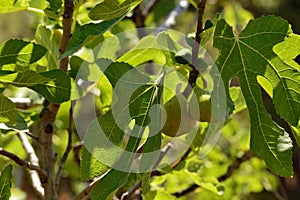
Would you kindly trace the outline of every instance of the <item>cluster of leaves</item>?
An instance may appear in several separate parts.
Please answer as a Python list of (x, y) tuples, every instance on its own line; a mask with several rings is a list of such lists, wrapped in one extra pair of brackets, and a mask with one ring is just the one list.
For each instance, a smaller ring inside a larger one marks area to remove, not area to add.
[[(192, 49), (193, 45), (181, 46), (177, 38), (173, 38), (170, 32), (161, 32), (156, 36), (150, 35), (143, 38), (120, 57), (119, 50), (124, 38), (120, 38), (117, 31), (128, 24), (124, 19), (130, 11), (142, 1), (138, 0), (118, 0), (94, 2), (75, 1), (74, 19), (83, 15), (82, 20), (90, 19), (89, 23), (80, 24), (74, 20), (74, 32), (65, 52), (59, 56), (60, 29), (61, 25), (60, 19), (63, 9), (62, 0), (48, 1), (47, 8), (42, 5), (44, 12), (51, 20), (37, 26), (34, 41), (11, 39), (2, 43), (0, 47), (0, 118), (2, 133), (13, 131), (28, 131), (28, 125), (35, 121), (34, 114), (18, 109), (8, 96), (8, 91), (26, 87), (36, 92), (51, 103), (66, 104), (85, 96), (88, 92), (76, 85), (76, 80), (80, 78), (87, 82), (95, 82), (101, 93), (98, 98), (100, 113), (98, 118), (91, 122), (84, 138), (85, 144), (82, 150), (80, 172), (82, 180), (88, 181), (96, 177), (103, 176), (91, 192), (91, 199), (108, 199), (120, 188), (125, 190), (132, 186), (132, 182), (141, 181), (144, 199), (175, 199), (177, 193), (193, 184), (199, 185), (202, 189), (186, 199), (209, 194), (226, 198), (242, 195), (239, 189), (232, 189), (235, 184), (253, 186), (245, 192), (256, 192), (268, 187), (271, 191), (277, 187), (277, 182), (269, 172), (261, 170), (264, 166), (260, 159), (253, 159), (247, 164), (252, 167), (246, 169), (249, 174), (255, 175), (248, 184), (240, 177), (245, 175), (238, 171), (233, 175), (233, 179), (220, 183), (218, 178), (225, 174), (237, 154), (248, 150), (249, 139), (247, 131), (250, 127), (250, 148), (268, 167), (275, 174), (289, 177), (293, 175), (291, 149), (294, 145), (289, 134), (272, 119), (266, 110), (261, 95), (261, 86), (270, 96), (275, 106), (276, 111), (292, 128), (296, 140), (300, 141), (299, 130), (300, 108), (300, 66), (292, 60), (300, 53), (300, 36), (293, 34), (288, 22), (278, 17), (272, 16), (261, 17), (250, 21), (238, 35), (225, 19), (215, 18), (210, 27), (201, 34), (206, 46), (213, 40), (213, 46), (219, 50), (216, 65), (221, 75), (219, 80), (224, 82), (228, 106), (227, 115), (228, 119), (224, 128), (220, 144), (203, 160), (194, 154), (201, 148), (207, 124), (202, 124), (202, 132), (198, 132), (194, 140), (185, 135), (180, 138), (185, 141), (192, 140), (190, 148), (192, 152), (174, 168), (165, 165), (160, 172), (163, 176), (151, 177), (152, 166), (160, 161), (159, 151), (170, 139), (162, 134), (160, 112), (156, 110), (157, 115), (152, 119), (153, 106), (161, 102), (162, 97), (168, 99), (173, 95), (164, 91), (163, 85), (168, 82), (176, 82), (169, 87), (175, 90), (179, 82), (183, 82), (181, 77), (189, 77), (189, 63), (178, 63), (177, 53), (185, 49)], [(0, 10), (14, 11), (28, 9), (35, 1), (17, 1), (13, 4), (8, 0), (0, 2)], [(8, 195), (11, 185), (11, 165), (2, 171), (0, 179), (1, 196)], [(157, 74), (153, 75), (137, 67), (150, 61), (166, 67), (159, 68)], [(59, 69), (59, 59), (70, 57), (70, 70), (66, 73)], [(132, 167), (137, 151), (141, 152), (139, 171), (143, 173), (134, 173)], [(113, 102), (113, 91), (132, 91), (129, 99), (119, 94), (117, 102)], [(246, 108), (249, 113), (249, 126), (244, 127), (238, 121), (239, 115), (244, 117)], [(237, 77), (241, 88), (229, 88), (229, 82), (233, 77)], [(179, 65), (183, 66), (168, 81), (166, 73)], [(62, 105), (57, 119), (63, 121), (67, 129), (65, 116)], [(109, 165), (100, 161), (111, 159), (115, 161)], [(105, 136), (99, 136), (99, 124)], [(132, 154), (123, 154), (119, 149), (123, 149)], [(113, 109), (119, 110), (123, 110), (116, 116)], [(254, 178), (265, 177), (261, 183)], [(228, 148), (234, 143), (238, 149)], [(88, 8), (91, 2), (92, 7), (89, 11), (83, 10)], [(130, 137), (125, 130), (131, 129)], [(121, 124), (117, 123), (119, 118), (123, 119)], [(150, 156), (146, 153), (158, 151)], [(218, 87), (220, 83), (216, 82), (213, 87)], [(191, 41), (186, 36), (187, 44)], [(200, 80), (198, 86), (203, 87)], [(243, 93), (245, 101), (240, 97)], [(117, 149), (111, 148), (112, 143)], [(212, 90), (212, 96), (216, 90)]]

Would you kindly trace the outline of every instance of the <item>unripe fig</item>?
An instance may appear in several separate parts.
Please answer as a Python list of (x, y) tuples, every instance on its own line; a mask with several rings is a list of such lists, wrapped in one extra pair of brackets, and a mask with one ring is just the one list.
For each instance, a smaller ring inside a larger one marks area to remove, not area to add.
[[(198, 104), (199, 107), (197, 109), (192, 107), (194, 106), (190, 104), (189, 109), (190, 113), (193, 118), (194, 119), (198, 121), (205, 122), (210, 122), (211, 118), (211, 106), (210, 95), (206, 94), (204, 94), (200, 91), (198, 90), (194, 90), (197, 98)], [(196, 106), (198, 105), (193, 105)]]
[(199, 101), (200, 117), (199, 121), (204, 122), (210, 122), (211, 118), (211, 106), (210, 95), (205, 94), (201, 96), (200, 95)]
[(186, 98), (181, 94), (178, 94), (173, 97), (167, 102), (163, 105), (165, 109), (166, 113), (166, 120), (162, 130), (164, 134), (172, 137), (179, 136), (187, 132), (192, 129), (194, 125), (196, 120), (194, 120), (190, 114), (189, 114), (187, 105), (188, 105)]

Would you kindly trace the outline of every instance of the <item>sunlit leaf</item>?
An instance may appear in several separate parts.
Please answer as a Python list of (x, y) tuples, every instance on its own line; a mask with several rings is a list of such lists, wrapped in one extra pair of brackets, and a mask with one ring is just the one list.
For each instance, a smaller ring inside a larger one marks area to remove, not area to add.
[(59, 53), (59, 49), (60, 37), (54, 33), (54, 32), (42, 25), (39, 25), (37, 28), (36, 34), (35, 38), (37, 42), (47, 49), (46, 57), (48, 62), (47, 61), (47, 66), (49, 70), (56, 69), (60, 68), (59, 67), (59, 61), (58, 59), (60, 54)]
[(121, 20), (122, 18), (126, 16), (126, 13), (118, 17), (108, 21), (104, 21), (99, 23), (94, 23), (86, 24), (82, 26), (74, 32), (72, 37), (68, 44), (65, 52), (64, 53), (60, 58), (64, 58), (71, 55), (77, 51), (82, 47), (87, 44), (92, 42), (91, 40), (87, 40), (89, 36), (93, 36), (100, 35), (104, 33), (115, 24)]
[(300, 45), (299, 47), (300, 40), (300, 36), (295, 34), (291, 34), (288, 38), (281, 43), (275, 45), (273, 49), (274, 51), (283, 61), (297, 69), (300, 70), (300, 65), (293, 60), (300, 54)]
[(213, 177), (204, 177), (204, 178), (199, 176), (199, 174), (195, 173), (187, 173), (187, 175), (188, 175), (192, 178), (194, 182), (202, 188), (210, 191), (216, 194), (221, 195), (223, 194), (225, 189), (223, 185), (223, 188), (222, 185), (218, 182), (217, 178)]
[(39, 84), (43, 84), (50, 80), (46, 77), (34, 71), (29, 70), (29, 71), (20, 72), (16, 72), (9, 74), (0, 76), (0, 83), (14, 85), (14, 86), (23, 87), (30, 87)]
[(137, 5), (142, 1), (140, 0), (111, 0), (109, 1), (105, 0), (98, 4), (90, 11), (89, 16), (92, 20), (109, 20), (113, 19), (122, 15), (130, 9), (131, 9)]
[[(7, 124), (3, 123), (0, 123), (0, 129), (5, 130), (9, 130), (24, 131), (28, 131), (28, 127), (27, 124), (24, 119), (20, 114), (17, 114), (17, 119), (16, 124), (6, 123)], [(16, 110), (15, 112), (17, 112)]]
[(19, 10), (23, 10), (28, 7), (28, 0), (1, 0), (0, 3), (0, 14), (11, 12), (17, 11)]
[(140, 42), (132, 49), (121, 56), (118, 60), (118, 61), (122, 61), (128, 63), (133, 66), (136, 66), (151, 60), (155, 60), (155, 63), (164, 63), (164, 56), (161, 50), (159, 45), (157, 44), (156, 39), (154, 36), (148, 36), (143, 38), (142, 38)]
[(143, 199), (148, 200), (175, 200), (178, 199), (174, 196), (172, 196), (172, 195), (165, 191), (159, 190), (154, 190), (156, 191), (151, 191), (146, 194), (143, 194)]

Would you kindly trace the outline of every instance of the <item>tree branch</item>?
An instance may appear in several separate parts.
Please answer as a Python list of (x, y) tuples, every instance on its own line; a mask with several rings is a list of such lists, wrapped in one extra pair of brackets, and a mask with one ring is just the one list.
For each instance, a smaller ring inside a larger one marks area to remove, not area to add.
[[(34, 149), (28, 140), (26, 136), (23, 132), (20, 132), (17, 134), (26, 152), (27, 152), (28, 158), (32, 165), (37, 166), (39, 166), (39, 160), (34, 150)], [(41, 180), (37, 171), (33, 170), (29, 170), (29, 173), (31, 180), (32, 185), (37, 195), (42, 199), (43, 199), (44, 195), (44, 188), (42, 187)], [(45, 177), (44, 178), (48, 177), (47, 176), (47, 173), (45, 172), (43, 172)], [(41, 168), (40, 170), (42, 170)]]
[(228, 169), (226, 173), (222, 176), (218, 178), (219, 183), (220, 182), (224, 181), (228, 178), (231, 177), (234, 171), (235, 170), (239, 168), (242, 163), (248, 160), (254, 156), (253, 152), (251, 151), (247, 151), (242, 157), (238, 158), (237, 159)]
[(60, 181), (62, 170), (64, 166), (69, 154), (72, 149), (72, 128), (73, 116), (72, 101), (71, 104), (69, 111), (69, 122), (68, 131), (68, 140), (66, 149), (61, 159), (58, 171), (56, 177), (56, 189), (58, 192), (58, 188)]
[(59, 105), (53, 104), (49, 104), (46, 100), (44, 103), (44, 107), (41, 113), (40, 114), (40, 130), (39, 143), (41, 147), (41, 151), (43, 160), (43, 168), (48, 174), (47, 178), (42, 178), (41, 181), (45, 191), (45, 199), (49, 200), (56, 199), (57, 199), (57, 194), (55, 189), (54, 178), (55, 171), (56, 155), (53, 148), (52, 138), (54, 131), (54, 123), (56, 116), (56, 114), (59, 108)]
[(31, 164), (31, 163), (24, 160), (19, 157), (13, 153), (10, 152), (0, 147), (0, 155), (2, 155), (12, 160), (17, 164), (20, 166), (24, 167), (28, 169), (37, 171), (40, 176), (43, 177), (47, 177), (47, 173), (38, 166), (36, 165)]
[[(63, 32), (62, 41), (60, 47), (60, 52), (62, 55), (65, 51), (68, 43), (72, 35), (72, 17), (74, 5), (73, 0), (64, 0), (64, 5), (63, 22), (62, 20), (63, 28)], [(61, 69), (66, 72), (68, 70), (69, 58), (67, 57), (60, 60), (60, 69)]]
[[(48, 177), (41, 180), (45, 191), (45, 199), (50, 200), (54, 200), (58, 198), (55, 186), (55, 172), (56, 154), (53, 148), (52, 138), (54, 131), (54, 122), (60, 105), (56, 104), (52, 104), (45, 100), (42, 111), (40, 114), (40, 130), (39, 143), (41, 146), (43, 162), (43, 169), (48, 173)], [(68, 43), (71, 36), (72, 16), (73, 12), (73, 0), (64, 0), (63, 28), (63, 35), (59, 50), (62, 55), (65, 51)], [(69, 59), (68, 57), (60, 60), (60, 69), (66, 72), (68, 69)]]

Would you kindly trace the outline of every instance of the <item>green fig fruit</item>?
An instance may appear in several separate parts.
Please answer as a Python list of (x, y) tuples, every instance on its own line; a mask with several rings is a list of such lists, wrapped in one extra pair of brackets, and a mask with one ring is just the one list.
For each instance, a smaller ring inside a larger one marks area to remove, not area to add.
[[(194, 104), (190, 104), (189, 107), (189, 111), (191, 115), (193, 118), (194, 119), (201, 122), (210, 122), (211, 118), (211, 106), (210, 95), (206, 94), (203, 93), (199, 87), (199, 90), (195, 89), (194, 91), (197, 99), (198, 105)], [(194, 107), (197, 106), (198, 106), (198, 108)]]
[(210, 122), (211, 118), (211, 106), (210, 95), (205, 94), (201, 96), (200, 95), (199, 101), (200, 117), (199, 121), (204, 122)]
[(171, 137), (179, 136), (185, 133), (186, 133), (193, 128), (196, 121), (192, 118), (193, 117), (189, 114), (187, 105), (188, 105), (186, 98), (181, 94), (176, 94), (178, 95), (173, 96), (170, 100), (163, 105), (165, 109), (166, 113), (166, 120), (164, 125), (162, 129), (163, 133)]

